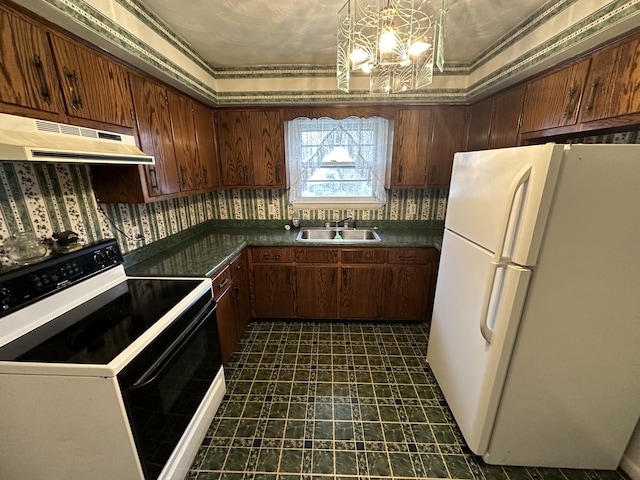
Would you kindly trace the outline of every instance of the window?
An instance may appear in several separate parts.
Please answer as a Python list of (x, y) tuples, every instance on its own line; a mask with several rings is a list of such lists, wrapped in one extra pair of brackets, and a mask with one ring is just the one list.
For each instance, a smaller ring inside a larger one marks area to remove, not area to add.
[(286, 122), (286, 160), (290, 191), (290, 203), (299, 206), (308, 204), (314, 207), (335, 205), (342, 206), (348, 205), (357, 208), (359, 204), (367, 208), (384, 205), (386, 201), (385, 185), (386, 169), (390, 155), (392, 132), (392, 122), (381, 117), (362, 118), (350, 117), (343, 120), (298, 118), (292, 121)]

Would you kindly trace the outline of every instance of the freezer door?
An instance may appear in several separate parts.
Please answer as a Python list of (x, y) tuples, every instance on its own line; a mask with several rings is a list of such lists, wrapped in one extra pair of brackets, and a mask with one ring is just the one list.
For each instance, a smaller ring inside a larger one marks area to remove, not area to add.
[[(478, 455), (484, 454), (487, 449), (509, 361), (516, 335), (530, 277), (532, 271), (513, 265), (492, 265), (492, 253), (445, 229), (427, 356), (428, 362), (463, 434), (471, 450)], [(486, 285), (489, 284), (489, 308), (484, 308)], [(481, 331), (481, 323), (491, 333), (489, 342)], [(482, 318), (485, 310), (488, 318)]]
[(565, 146), (550, 144), (543, 145), (457, 153), (454, 162), (446, 219), (446, 227), (495, 254), (497, 261), (503, 259), (524, 266), (535, 266), (538, 252)]

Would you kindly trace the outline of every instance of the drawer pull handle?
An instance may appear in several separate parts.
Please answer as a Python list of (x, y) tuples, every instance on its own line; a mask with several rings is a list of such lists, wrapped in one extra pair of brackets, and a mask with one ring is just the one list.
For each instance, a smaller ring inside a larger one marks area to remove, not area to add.
[(235, 266), (235, 269), (237, 270), (241, 269), (244, 265), (244, 261), (243, 261), (239, 263)]
[(217, 288), (219, 289), (225, 286), (229, 281), (229, 279), (228, 278), (224, 278), (224, 280), (218, 284)]
[(52, 101), (51, 94), (46, 81), (46, 77), (44, 71), (43, 63), (40, 56), (36, 54), (34, 57), (34, 64), (39, 83), (40, 83), (40, 93), (44, 100), (47, 104), (51, 104)]

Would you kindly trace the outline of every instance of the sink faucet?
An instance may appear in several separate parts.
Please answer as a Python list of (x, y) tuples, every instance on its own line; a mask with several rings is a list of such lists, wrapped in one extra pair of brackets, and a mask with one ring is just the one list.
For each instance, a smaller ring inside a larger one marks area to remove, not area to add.
[(345, 218), (336, 222), (336, 229), (340, 226), (341, 222), (343, 226), (346, 230), (348, 227), (348, 221), (352, 221), (353, 220), (353, 216), (349, 216)]

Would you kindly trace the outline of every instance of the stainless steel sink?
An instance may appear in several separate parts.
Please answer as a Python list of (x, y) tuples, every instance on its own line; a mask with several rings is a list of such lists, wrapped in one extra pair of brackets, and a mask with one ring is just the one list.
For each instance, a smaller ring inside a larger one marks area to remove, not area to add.
[(338, 228), (337, 231), (340, 235), (341, 239), (336, 239), (336, 228), (329, 229), (323, 228), (302, 228), (295, 239), (298, 241), (335, 243), (346, 242), (361, 242), (368, 243), (381, 241), (379, 235), (372, 229), (348, 229)]

